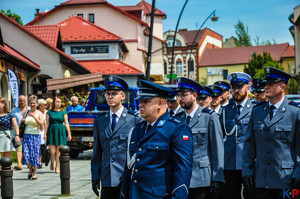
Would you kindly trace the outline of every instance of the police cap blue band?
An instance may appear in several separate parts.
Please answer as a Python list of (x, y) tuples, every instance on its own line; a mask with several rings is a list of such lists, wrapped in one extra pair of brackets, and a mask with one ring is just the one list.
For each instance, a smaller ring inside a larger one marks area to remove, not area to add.
[(288, 82), (288, 79), (278, 74), (268, 74), (267, 73), (266, 78), (278, 78), (284, 80), (286, 82)]
[(124, 90), (127, 90), (118, 82), (108, 82), (106, 86), (106, 87), (111, 86), (111, 85), (120, 87)]
[(209, 92), (205, 90), (202, 90), (198, 93), (202, 94), (206, 94), (210, 96), (211, 96), (211, 92), (210, 94)]
[(194, 90), (195, 92), (199, 92), (199, 89), (196, 87), (190, 84), (182, 83), (180, 83), (179, 86), (179, 88), (186, 88)]

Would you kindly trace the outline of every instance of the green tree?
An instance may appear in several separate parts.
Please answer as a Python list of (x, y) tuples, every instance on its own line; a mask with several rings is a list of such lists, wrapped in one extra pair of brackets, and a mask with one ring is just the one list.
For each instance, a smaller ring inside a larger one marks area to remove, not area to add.
[(23, 25), (23, 22), (21, 18), (18, 14), (14, 13), (12, 13), (10, 9), (5, 12), (3, 9), (1, 9), (1, 13), (7, 16), (12, 19), (13, 19), (18, 23), (21, 25)]
[(267, 45), (272, 45), (276, 44), (276, 42), (274, 38), (272, 41), (268, 40), (264, 40), (260, 41), (260, 39), (257, 35), (253, 40), (254, 40), (256, 46)]
[(237, 34), (237, 41), (235, 41), (235, 42), (238, 47), (247, 46), (252, 46), (251, 39), (251, 38), (248, 32), (248, 26), (245, 27), (245, 26), (242, 21), (238, 20), (238, 23), (235, 25), (234, 25), (236, 36)]
[(263, 55), (258, 55), (255, 53), (252, 54), (252, 58), (249, 61), (247, 65), (245, 65), (245, 67), (244, 72), (248, 74), (253, 78), (265, 78), (264, 68), (267, 67), (272, 67), (284, 70), (284, 69), (280, 64), (280, 63), (274, 60), (273, 59), (270, 55), (270, 53), (264, 52)]

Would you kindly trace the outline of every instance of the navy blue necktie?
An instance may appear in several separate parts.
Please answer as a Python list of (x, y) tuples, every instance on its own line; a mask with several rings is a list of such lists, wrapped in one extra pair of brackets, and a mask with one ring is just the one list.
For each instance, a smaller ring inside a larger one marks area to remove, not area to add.
[(189, 115), (188, 114), (186, 121), (187, 124), (189, 124), (191, 120), (191, 116)]
[(172, 117), (174, 113), (173, 109), (172, 111), (171, 109), (169, 113), (170, 115), (170, 117)]
[(116, 127), (116, 119), (117, 115), (115, 114), (113, 114), (112, 117), (112, 130), (113, 132), (115, 125)]
[(271, 105), (270, 108), (270, 121), (274, 115), (274, 110), (277, 108), (273, 105)]
[(241, 112), (241, 108), (242, 106), (241, 105), (237, 105), (237, 112), (238, 116), (239, 116)]

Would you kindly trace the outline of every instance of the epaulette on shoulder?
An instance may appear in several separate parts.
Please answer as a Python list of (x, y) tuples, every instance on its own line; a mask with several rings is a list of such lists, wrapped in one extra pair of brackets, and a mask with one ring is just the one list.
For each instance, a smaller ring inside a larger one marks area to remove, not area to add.
[(95, 119), (107, 113), (108, 112), (101, 112), (100, 114), (95, 117)]
[(127, 112), (132, 115), (137, 116), (139, 115), (139, 112), (137, 111), (128, 110)]
[(178, 124), (183, 123), (181, 121), (175, 118), (169, 118), (169, 122), (170, 121), (178, 125)]
[(292, 101), (290, 101), (289, 104), (297, 107), (300, 108), (300, 104), (296, 102)]
[(264, 102), (260, 102), (254, 105), (254, 107), (257, 107), (266, 103), (268, 102), (266, 101), (262, 101)]
[(205, 108), (201, 111), (203, 112), (211, 114), (215, 111), (214, 110), (210, 110), (210, 109)]

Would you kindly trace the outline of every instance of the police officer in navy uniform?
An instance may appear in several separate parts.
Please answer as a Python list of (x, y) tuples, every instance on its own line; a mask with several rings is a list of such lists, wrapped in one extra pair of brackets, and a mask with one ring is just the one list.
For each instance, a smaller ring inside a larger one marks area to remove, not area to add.
[(213, 84), (219, 86), (223, 88), (223, 92), (222, 97), (221, 105), (224, 107), (229, 104), (230, 92), (231, 87), (229, 83), (225, 81), (218, 81)]
[[(224, 170), (225, 182), (223, 192), (223, 199), (238, 199), (242, 198), (241, 196), (242, 184), (242, 155), (244, 142), (247, 134), (247, 129), (252, 109), (254, 105), (248, 97), (248, 93), (250, 90), (250, 86), (251, 76), (245, 73), (237, 72), (228, 75), (228, 79), (231, 83), (232, 91), (232, 102), (225, 106), (222, 113), (220, 117), (222, 129), (225, 136), (224, 141), (225, 160), (224, 161)], [(243, 189), (243, 195), (245, 199), (253, 198), (253, 192), (247, 189)]]
[(212, 100), (210, 104), (210, 108), (216, 112), (218, 116), (220, 116), (223, 110), (223, 106), (221, 106), (222, 96), (222, 95), (224, 91), (222, 87), (215, 85), (210, 85), (209, 87), (211, 88), (213, 92), (212, 95)]
[(165, 86), (173, 89), (173, 91), (171, 92), (169, 92), (169, 94), (167, 98), (167, 107), (168, 105), (167, 112), (169, 113), (170, 117), (177, 117), (183, 114), (184, 114), (184, 109), (180, 107), (179, 100), (177, 95), (177, 91), (176, 91), (178, 86), (176, 85), (165, 85)]
[(220, 196), (222, 189), (222, 185), (224, 182), (223, 168), (224, 162), (224, 158), (223, 137), (218, 116), (214, 111), (199, 106), (196, 101), (197, 95), (203, 88), (200, 84), (192, 80), (182, 77), (177, 79), (178, 83), (178, 96), (180, 101), (180, 105), (185, 109), (185, 114), (178, 119), (186, 122), (192, 130), (194, 138), (193, 168), (190, 188), (189, 195), (189, 199), (194, 199), (217, 198)]
[(243, 174), (244, 184), (251, 189), (255, 189), (255, 199), (268, 199), (293, 198), (291, 189), (300, 189), (300, 108), (299, 104), (289, 101), (285, 96), (286, 85), (292, 76), (276, 68), (269, 67), (265, 68), (266, 78), (265, 94), (269, 101), (261, 103), (254, 107), (249, 123), (247, 137), (244, 145), (243, 158)]
[(206, 86), (202, 86), (202, 89), (198, 92), (197, 96), (196, 101), (200, 107), (210, 109), (210, 104), (212, 100), (212, 97), (213, 91), (210, 87)]
[(117, 76), (110, 76), (105, 79), (105, 97), (110, 108), (110, 110), (101, 114), (94, 119), (94, 137), (93, 154), (91, 160), (92, 187), (97, 197), (99, 194), (98, 190), (100, 186), (100, 180), (102, 185), (101, 194), (101, 199), (117, 199), (120, 195), (120, 178), (123, 172), (125, 166), (126, 158), (127, 141), (128, 133), (133, 126), (140, 122), (141, 118), (133, 112), (129, 111), (122, 106), (122, 102), (125, 98), (125, 92), (128, 88), (127, 83), (121, 78)]
[(255, 78), (251, 81), (253, 82), (252, 88), (253, 86), (253, 91), (255, 99), (254, 104), (257, 104), (261, 102), (267, 101), (267, 99), (265, 95), (265, 81), (264, 81), (260, 78)]
[(122, 181), (121, 195), (120, 199), (150, 199), (159, 198), (186, 199), (188, 196), (188, 191), (192, 172), (193, 138), (191, 130), (186, 124), (170, 117), (166, 111), (167, 107), (167, 100), (168, 94), (172, 89), (144, 80), (138, 81), (139, 93), (137, 98), (140, 102), (139, 106), (141, 116), (146, 120), (135, 126), (129, 134), (129, 145), (127, 153), (127, 162)]

